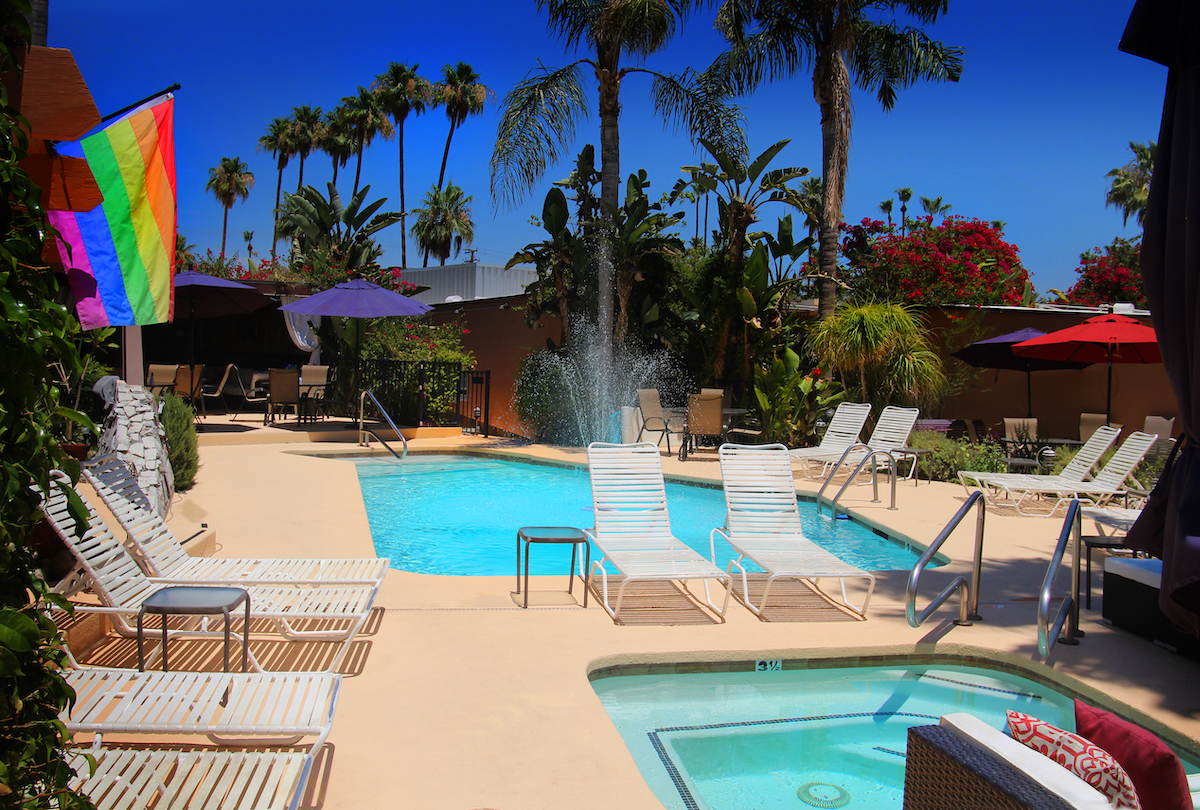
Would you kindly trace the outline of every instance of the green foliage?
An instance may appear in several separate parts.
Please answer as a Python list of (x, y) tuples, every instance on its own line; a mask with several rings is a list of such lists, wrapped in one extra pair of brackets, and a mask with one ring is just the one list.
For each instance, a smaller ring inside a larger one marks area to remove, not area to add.
[(363, 357), (367, 359), (387, 359), (411, 361), (459, 362), (468, 368), (474, 368), (474, 355), (463, 347), (462, 338), (470, 332), (458, 321), (435, 325), (424, 317), (380, 318), (372, 322), (363, 350)]
[(514, 393), (514, 404), (517, 417), (524, 423), (533, 427), (535, 431), (534, 441), (562, 446), (580, 446), (581, 440), (578, 425), (571, 417), (574, 407), (567, 388), (552, 359), (555, 352), (545, 350), (527, 356), (522, 362)]
[[(77, 481), (80, 467), (60, 449), (51, 425), (60, 417), (94, 429), (89, 420), (68, 407), (51, 365), (58, 364), (71, 379), (83, 371), (73, 338), (80, 327), (64, 306), (55, 303), (60, 293), (59, 278), (39, 260), (44, 236), (50, 229), (40, 205), (40, 191), (17, 164), (28, 152), (27, 123), (9, 103), (7, 84), (0, 84), (0, 231), (0, 380), (0, 513), (0, 808), (90, 808), (91, 802), (67, 788), (74, 775), (63, 755), (71, 737), (57, 717), (72, 703), (74, 695), (57, 671), (67, 663), (59, 631), (46, 612), (52, 607), (71, 611), (64, 598), (49, 593), (46, 583), (35, 570), (30, 538), (39, 512), (34, 486), (48, 491), (51, 471), (59, 467)], [(0, 11), (0, 26), (9, 37), (0, 46), (0, 62), (6, 72), (18, 69), (11, 49), (19, 37), (28, 40), (28, 3), (14, 3)], [(77, 520), (83, 518), (83, 506), (73, 491), (67, 493)]]
[(949, 438), (941, 433), (933, 431), (913, 431), (907, 444), (912, 448), (932, 450), (930, 454), (922, 455), (919, 459), (919, 474), (932, 480), (957, 482), (960, 469), (983, 472), (1003, 472), (1007, 466), (1000, 460), (1008, 454), (1000, 444), (989, 440), (982, 441), (978, 444)]
[(768, 369), (756, 368), (754, 380), (755, 404), (765, 442), (781, 442), (789, 446), (807, 446), (816, 443), (816, 423), (828, 410), (837, 406), (844, 398), (844, 390), (839, 382), (822, 378), (819, 368), (806, 375), (799, 374), (800, 358), (792, 349), (786, 349), (776, 356)]
[(299, 193), (285, 195), (279, 226), (280, 234), (294, 238), (293, 248), (302, 259), (310, 262), (322, 259), (330, 266), (339, 266), (351, 273), (374, 265), (383, 252), (371, 236), (400, 220), (400, 214), (393, 212), (375, 213), (387, 200), (382, 198), (364, 206), (370, 186), (364, 186), (344, 205), (334, 184), (329, 182), (327, 198), (312, 186), (305, 186)]
[(193, 487), (200, 464), (199, 457), (195, 413), (190, 405), (184, 402), (182, 398), (171, 392), (166, 392), (163, 396), (162, 422), (165, 433), (169, 459), (174, 477), (176, 491), (185, 491)]

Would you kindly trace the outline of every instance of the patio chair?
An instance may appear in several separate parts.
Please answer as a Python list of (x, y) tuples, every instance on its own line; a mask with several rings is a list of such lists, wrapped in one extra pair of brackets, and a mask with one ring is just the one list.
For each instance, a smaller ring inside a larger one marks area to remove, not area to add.
[(231, 376), (236, 376), (237, 372), (237, 368), (232, 364), (227, 364), (220, 378), (215, 384), (211, 382), (201, 384), (200, 394), (203, 401), (211, 398), (221, 400), (222, 406), (227, 413), (232, 413), (224, 397), (224, 393), (230, 384)]
[[(1053, 515), (1062, 506), (1075, 499), (1097, 506), (1103, 506), (1114, 498), (1126, 494), (1125, 483), (1158, 437), (1138, 431), (1128, 436), (1109, 461), (1091, 481), (1078, 483), (1045, 481), (1049, 476), (1026, 476), (1024, 480), (1007, 484), (1006, 488), (1012, 495), (1021, 494), (1014, 504), (1019, 513), (1024, 515), (1041, 514)], [(1057, 497), (1057, 501), (1048, 513), (1026, 511), (1025, 507), (1031, 498), (1039, 498), (1046, 495)]]
[(859, 442), (862, 429), (871, 410), (870, 403), (858, 403), (842, 402), (837, 408), (818, 446), (809, 448), (796, 448), (788, 451), (792, 461), (802, 461), (805, 474), (809, 473), (808, 461), (821, 459), (822, 468), (827, 463), (824, 459), (835, 458), (851, 446)]
[(274, 421), (276, 414), (283, 416), (288, 408), (299, 418), (300, 390), (300, 371), (296, 369), (288, 369), (270, 368), (269, 373), (269, 386), (267, 411), (264, 417), (264, 426), (269, 421)]
[[(128, 619), (137, 616), (144, 601), (159, 590), (177, 583), (147, 577), (131, 554), (103, 521), (84, 495), (79, 493), (87, 510), (88, 524), (82, 536), (76, 535), (74, 519), (69, 510), (65, 489), (71, 486), (68, 477), (59, 470), (51, 474), (51, 492), (42, 493), (42, 511), (47, 521), (79, 561), (103, 607), (78, 606), (79, 611), (109, 614), (115, 631), (126, 638), (137, 637), (137, 632)], [(338, 641), (342, 644), (328, 667), (334, 671), (345, 656), (353, 639), (368, 617), (377, 591), (369, 586), (336, 586), (301, 588), (293, 586), (269, 586), (248, 585), (252, 619), (268, 619), (280, 635), (289, 640), (306, 641)], [(168, 636), (216, 638), (225, 634), (202, 623), (199, 629), (170, 629)], [(261, 667), (251, 652), (250, 659), (256, 669), (261, 671)], [(300, 622), (313, 625), (313, 629), (299, 629)]]
[(642, 423), (637, 438), (640, 443), (643, 435), (647, 432), (659, 434), (658, 445), (662, 443), (664, 436), (667, 443), (667, 454), (671, 455), (670, 433), (683, 433), (683, 414), (665, 413), (661, 405), (660, 396), (657, 389), (638, 389), (639, 407), (641, 411)]
[(325, 392), (328, 383), (329, 365), (302, 365), (300, 372), (300, 391), (301, 405), (300, 409), (303, 418), (311, 419), (324, 418), (323, 408)]
[(172, 748), (100, 749), (91, 752), (96, 759), (96, 770), (92, 774), (86, 757), (81, 753), (69, 755), (68, 760), (78, 775), (70, 786), (88, 797), (99, 810), (141, 810), (152, 807), (156, 810), (220, 810), (243, 807), (258, 810), (294, 810), (299, 806), (315, 763), (314, 755), (297, 751), (230, 751), (192, 748), (177, 745)]
[[(710, 536), (710, 552), (715, 564), (715, 539), (718, 534), (731, 544), (739, 557), (730, 561), (726, 570), (731, 573), (736, 566), (740, 572), (742, 586), (740, 598), (759, 617), (767, 607), (772, 586), (779, 579), (803, 580), (819, 590), (818, 581), (824, 578), (838, 579), (841, 590), (841, 605), (864, 618), (875, 584), (874, 575), (847, 562), (804, 537), (797, 500), (795, 483), (787, 448), (781, 444), (759, 445), (724, 444), (718, 451), (727, 510), (726, 527), (713, 530)], [(743, 563), (748, 558), (766, 571), (767, 578), (758, 606), (751, 601), (746, 568)], [(866, 579), (867, 589), (860, 608), (848, 601), (846, 579)]]
[(198, 403), (200, 413), (206, 415), (204, 400), (201, 394), (202, 379), (204, 368), (203, 363), (192, 366), (186, 365), (180, 365), (176, 375), (174, 393), (192, 404), (194, 410)]
[[(616, 622), (621, 623), (621, 611), (627, 586), (636, 582), (679, 582), (683, 591), (688, 594), (687, 581), (702, 580), (705, 604), (723, 621), (727, 610), (732, 577), (672, 535), (666, 499), (661, 457), (657, 445), (651, 443), (613, 444), (596, 442), (589, 445), (587, 450), (594, 511), (594, 528), (585, 532), (600, 554), (594, 555), (588, 579), (591, 587), (593, 578), (600, 577), (600, 604)], [(621, 575), (613, 603), (605, 562), (611, 563)], [(725, 587), (724, 601), (718, 606), (713, 600), (710, 589), (711, 579)]]
[(179, 365), (150, 364), (147, 371), (146, 382), (146, 387), (156, 396), (166, 391), (174, 391)]
[(136, 557), (149, 576), (175, 584), (197, 584), (354, 585), (370, 585), (377, 590), (387, 573), (390, 562), (387, 558), (306, 558), (287, 559), (198, 557), (189, 555), (159, 514), (150, 508), (148, 500), (127, 466), (116, 455), (106, 454), (83, 463), (83, 476), (118, 521), (136, 551)]
[(1120, 430), (1124, 427), (1122, 424), (1107, 422), (1107, 414), (1093, 413), (1081, 413), (1080, 418), (1080, 440), (1086, 442), (1092, 433), (1099, 427), (1107, 424)]
[[(920, 410), (887, 405), (882, 412), (867, 442), (853, 444), (834, 455), (809, 457), (809, 460), (823, 462), (826, 475), (834, 475), (844, 467), (857, 465), (874, 452), (889, 452), (906, 447)], [(872, 466), (876, 466), (883, 462), (877, 459)]]
[(720, 443), (724, 441), (726, 437), (723, 415), (722, 394), (718, 393), (689, 394), (686, 418), (679, 453), (679, 461), (686, 461), (689, 450), (694, 451), (699, 447), (698, 438), (714, 438)]
[[(1045, 483), (1055, 482), (1068, 486), (1083, 482), (1119, 435), (1121, 430), (1108, 426), (1102, 426), (1097, 429), (1058, 475), (1036, 476), (1036, 480)], [(988, 503), (995, 505), (997, 496), (1009, 497), (1009, 485), (1019, 486), (1028, 482), (1031, 476), (1027, 474), (974, 471), (959, 471), (959, 479), (969, 495), (973, 486), (980, 489)]]

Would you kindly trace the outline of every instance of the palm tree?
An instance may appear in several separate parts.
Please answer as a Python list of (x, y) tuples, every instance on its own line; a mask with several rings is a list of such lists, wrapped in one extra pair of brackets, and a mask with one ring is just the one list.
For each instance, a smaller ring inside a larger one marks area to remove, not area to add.
[(1134, 155), (1134, 160), (1122, 167), (1111, 170), (1105, 176), (1113, 178), (1106, 194), (1106, 206), (1115, 206), (1121, 210), (1123, 215), (1123, 224), (1127, 225), (1129, 215), (1135, 215), (1138, 226), (1144, 226), (1146, 208), (1157, 145), (1152, 141), (1144, 143), (1130, 141), (1129, 146)]
[(379, 95), (370, 89), (359, 86), (355, 95), (344, 97), (342, 103), (345, 119), (350, 125), (357, 158), (355, 178), (352, 196), (357, 194), (361, 173), (363, 150), (379, 135), (390, 141), (394, 132), (386, 114), (381, 106)]
[(319, 126), (315, 147), (331, 158), (333, 173), (332, 181), (336, 186), (339, 168), (344, 167), (355, 152), (355, 145), (351, 135), (351, 126), (346, 119), (345, 109), (340, 106), (327, 113)]
[[(418, 115), (424, 113), (432, 91), (429, 81), (417, 74), (419, 66), (416, 62), (410, 67), (402, 63), (392, 62), (384, 73), (377, 77), (376, 86), (380, 94), (380, 106), (384, 113), (390, 115), (393, 119), (398, 142), (399, 158), (399, 180), (401, 211), (401, 231), (407, 233), (406, 216), (404, 142), (404, 122), (410, 113)], [(402, 235), (402, 267), (407, 267), (406, 235)]]
[[(670, 124), (683, 124), (693, 138), (702, 136), (726, 153), (742, 159), (746, 151), (740, 128), (741, 112), (726, 103), (725, 90), (688, 71), (683, 77), (664, 75), (635, 65), (622, 66), (623, 57), (637, 63), (667, 46), (697, 0), (537, 0), (538, 8), (547, 12), (549, 26), (569, 49), (586, 48), (591, 55), (559, 69), (540, 66), (506, 95), (491, 164), (491, 190), (493, 198), (510, 205), (520, 202), (551, 165), (557, 163), (574, 144), (577, 122), (588, 115), (584, 87), (584, 66), (590, 67), (597, 81), (600, 128), (601, 202), (615, 209), (620, 205), (619, 125), (620, 91), (623, 79), (633, 71), (654, 76), (653, 94), (655, 109)], [(611, 353), (614, 295), (612, 267), (600, 267), (598, 274), (598, 321), (603, 327), (600, 331), (600, 363), (606, 364)]]
[(479, 77), (467, 63), (461, 61), (455, 66), (447, 65), (443, 67), (443, 80), (433, 88), (433, 103), (444, 107), (450, 125), (442, 159), (437, 188), (442, 189), (451, 141), (455, 130), (461, 126), (470, 115), (482, 114), (487, 97), (493, 94), (487, 87), (478, 82)]
[(900, 28), (895, 21), (882, 22), (899, 7), (925, 25), (933, 22), (949, 8), (946, 0), (726, 0), (718, 10), (717, 26), (731, 43), (731, 50), (719, 57), (710, 70), (740, 92), (750, 91), (764, 81), (793, 76), (799, 70), (811, 71), (815, 99), (821, 110), (822, 138), (822, 175), (825, 181), (819, 260), (820, 276), (818, 281), (821, 317), (831, 315), (836, 304), (838, 232), (841, 220), (851, 131), (851, 77), (865, 90), (872, 91), (886, 111), (893, 108), (898, 90), (920, 79), (957, 81), (962, 71), (961, 49), (944, 47), (916, 27)]
[(239, 157), (222, 157), (218, 166), (210, 168), (206, 190), (211, 191), (224, 208), (221, 250), (221, 256), (224, 257), (226, 241), (228, 214), (233, 205), (239, 198), (245, 200), (254, 184), (254, 176), (246, 164), (241, 161)]
[(177, 232), (175, 243), (175, 269), (177, 272), (192, 269), (196, 261), (194, 253), (195, 245), (188, 244), (186, 238), (183, 234)]
[(906, 235), (907, 223), (907, 203), (912, 199), (913, 191), (910, 187), (903, 187), (895, 190), (901, 204), (901, 223), (902, 235)]
[(291, 137), (291, 124), (287, 118), (275, 117), (270, 123), (266, 134), (260, 137), (257, 146), (257, 151), (268, 151), (276, 158), (278, 175), (275, 201), (273, 227), (273, 238), (271, 252), (272, 259), (276, 254), (276, 246), (279, 236), (278, 231), (279, 209), (281, 199), (282, 179), (282, 174), (291, 157), (295, 154)]
[(425, 254), (424, 266), (428, 266), (428, 260), (430, 253), (438, 257), (442, 266), (447, 258), (458, 253), (464, 243), (470, 245), (473, 241), (474, 234), (470, 205), (474, 197), (464, 196), (463, 190), (450, 181), (443, 190), (434, 186), (426, 193), (423, 208), (414, 210), (417, 218), (411, 230), (412, 234)]
[(312, 108), (307, 105), (303, 105), (293, 108), (291, 119), (291, 141), (294, 152), (299, 158), (299, 174), (297, 192), (303, 185), (303, 173), (305, 160), (315, 147), (321, 121), (322, 111), (320, 107)]
[(932, 198), (921, 196), (920, 200), (922, 207), (926, 214), (933, 216), (945, 216), (952, 208), (952, 204), (944, 204), (942, 196)]
[(893, 209), (894, 201), (890, 198), (883, 201), (879, 204), (879, 208), (880, 212), (886, 214), (888, 223), (889, 230), (893, 227), (892, 213)]
[(805, 226), (808, 230), (810, 237), (815, 237), (822, 219), (822, 202), (824, 194), (822, 177), (808, 177), (800, 183), (800, 210), (805, 216)]

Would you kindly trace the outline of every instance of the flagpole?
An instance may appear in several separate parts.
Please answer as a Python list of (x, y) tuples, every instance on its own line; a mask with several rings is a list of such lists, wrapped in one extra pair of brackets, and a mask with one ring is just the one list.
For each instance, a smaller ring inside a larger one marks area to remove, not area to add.
[(158, 97), (181, 89), (181, 85), (178, 82), (169, 87), (123, 108), (100, 119), (101, 123), (103, 123), (119, 116)]

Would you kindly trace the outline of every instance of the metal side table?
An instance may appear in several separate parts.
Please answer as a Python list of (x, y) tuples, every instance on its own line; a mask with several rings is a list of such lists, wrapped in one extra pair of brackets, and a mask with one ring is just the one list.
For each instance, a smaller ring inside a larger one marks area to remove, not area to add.
[(582, 544), (584, 551), (584, 574), (580, 576), (583, 582), (583, 608), (587, 607), (588, 593), (586, 573), (590, 566), (590, 547), (583, 531), (573, 527), (522, 527), (517, 534), (517, 594), (522, 592), (521, 544), (525, 543), (524, 564), (524, 608), (528, 608), (529, 580), (529, 549), (533, 543), (572, 543), (571, 565), (568, 576), (568, 593), (573, 593), (573, 584), (575, 575), (578, 546)]
[(243, 632), (242, 671), (247, 671), (250, 612), (250, 597), (245, 589), (234, 587), (200, 586), (171, 586), (157, 591), (144, 601), (138, 614), (137, 631), (139, 671), (144, 671), (143, 632), (143, 621), (146, 613), (162, 616), (162, 650), (163, 672), (168, 671), (168, 617), (172, 615), (222, 615), (224, 619), (224, 671), (229, 672), (230, 620), (231, 611), (241, 604), (245, 605), (245, 627)]

